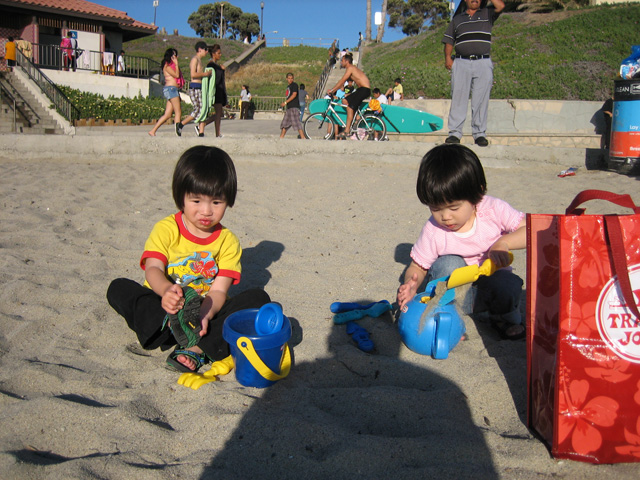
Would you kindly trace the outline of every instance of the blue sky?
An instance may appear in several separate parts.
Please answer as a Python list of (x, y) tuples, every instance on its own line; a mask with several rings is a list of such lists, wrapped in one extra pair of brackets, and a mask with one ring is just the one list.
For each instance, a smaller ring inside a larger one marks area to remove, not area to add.
[[(268, 38), (303, 38), (308, 39), (319, 38), (328, 39), (339, 38), (341, 48), (357, 46), (359, 32), (365, 35), (366, 21), (366, 0), (264, 0), (263, 29)], [(159, 4), (156, 10), (156, 25), (160, 28), (164, 27), (168, 33), (172, 33), (174, 29), (178, 29), (180, 35), (195, 36), (195, 32), (189, 27), (187, 20), (190, 14), (196, 11), (202, 3), (216, 3), (199, 0), (158, 0)], [(154, 19), (153, 0), (89, 0), (95, 3), (126, 12), (131, 17), (139, 21), (151, 24)], [(233, 0), (229, 2), (247, 12), (261, 16), (260, 0)], [(405, 37), (400, 30), (386, 27), (383, 42), (391, 42)], [(372, 24), (374, 12), (381, 11), (382, 0), (372, 0)], [(372, 25), (372, 38), (377, 34), (376, 25)], [(279, 33), (269, 33), (275, 31)]]

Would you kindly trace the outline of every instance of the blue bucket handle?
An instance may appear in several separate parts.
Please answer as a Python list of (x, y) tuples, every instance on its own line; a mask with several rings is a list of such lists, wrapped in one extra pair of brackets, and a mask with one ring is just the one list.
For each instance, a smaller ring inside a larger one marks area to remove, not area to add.
[(280, 363), (280, 374), (273, 372), (262, 360), (257, 353), (250, 339), (246, 337), (238, 337), (236, 344), (239, 350), (242, 351), (245, 356), (257, 372), (266, 380), (275, 382), (284, 378), (288, 375), (291, 367), (291, 354), (287, 343), (284, 344), (284, 351)]

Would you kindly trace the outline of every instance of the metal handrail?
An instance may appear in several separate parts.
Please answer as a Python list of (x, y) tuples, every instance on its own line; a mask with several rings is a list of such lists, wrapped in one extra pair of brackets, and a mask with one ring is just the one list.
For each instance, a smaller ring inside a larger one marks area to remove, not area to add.
[(53, 103), (58, 111), (72, 124), (80, 118), (80, 112), (56, 85), (32, 62), (20, 51), (16, 48), (16, 57), (17, 63), (33, 81), (37, 84), (40, 89)]
[(329, 76), (333, 66), (334, 62), (332, 62), (333, 58), (329, 58), (326, 63), (324, 68), (314, 89), (312, 96), (312, 100), (315, 100), (321, 97), (327, 82)]
[(287, 47), (300, 46), (325, 47), (329, 47), (336, 40), (332, 38), (300, 37), (267, 37), (266, 42), (268, 47), (275, 47), (280, 46)]
[(0, 103), (4, 103), (2, 100), (2, 95), (4, 94), (9, 96), (11, 101), (13, 102), (13, 108), (12, 106), (13, 114), (13, 126), (12, 131), (15, 132), (16, 130), (16, 109), (17, 107), (15, 98), (11, 95), (11, 93), (3, 86), (5, 85), (0, 84)]
[[(0, 81), (0, 88), (4, 94), (10, 98), (13, 103), (14, 118), (13, 121), (14, 126), (13, 130), (16, 131), (16, 113), (19, 112), (28, 124), (27, 127), (32, 127), (33, 123), (29, 115), (33, 115), (38, 122), (41, 118), (37, 113), (11, 84), (10, 82)], [(30, 113), (24, 108), (19, 105), (21, 104), (25, 106), (30, 110)], [(11, 90), (4, 83), (8, 83)], [(18, 97), (18, 100), (15, 98)]]
[[(97, 72), (105, 74), (141, 78), (149, 78), (160, 71), (159, 63), (144, 57), (129, 55), (123, 55), (125, 67), (125, 71), (118, 71), (117, 60), (119, 55), (115, 52), (105, 51), (105, 52), (90, 50), (76, 49), (76, 57), (75, 61), (77, 70)], [(33, 62), (38, 68), (62, 70), (64, 68), (62, 51), (66, 50), (57, 45), (43, 44), (33, 43)], [(105, 62), (111, 62), (106, 65)]]
[[(282, 108), (281, 105), (285, 100), (285, 97), (256, 96), (254, 95), (251, 100), (254, 104), (256, 108), (256, 111), (268, 112), (269, 111), (277, 111)], [(228, 104), (232, 110), (239, 110), (240, 96), (228, 96)]]

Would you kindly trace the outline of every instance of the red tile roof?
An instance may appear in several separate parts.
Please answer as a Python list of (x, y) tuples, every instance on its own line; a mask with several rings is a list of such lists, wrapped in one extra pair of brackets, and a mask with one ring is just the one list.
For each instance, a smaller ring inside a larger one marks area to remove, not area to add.
[(102, 18), (117, 22), (123, 26), (133, 27), (137, 29), (150, 30), (154, 31), (158, 28), (156, 26), (140, 22), (128, 16), (126, 12), (114, 9), (83, 0), (1, 0), (0, 4), (26, 8), (30, 7), (34, 9), (59, 13), (66, 13), (70, 15), (77, 14)]

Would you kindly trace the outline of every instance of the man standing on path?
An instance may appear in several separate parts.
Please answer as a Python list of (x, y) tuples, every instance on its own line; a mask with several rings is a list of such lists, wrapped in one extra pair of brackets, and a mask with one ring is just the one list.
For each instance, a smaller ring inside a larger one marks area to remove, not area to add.
[[(469, 95), (471, 92), (472, 133), (475, 143), (483, 147), (488, 145), (486, 134), (489, 101), (493, 80), (493, 66), (490, 56), (492, 26), (505, 6), (503, 0), (492, 0), (492, 7), (481, 7), (481, 0), (465, 0), (466, 10), (453, 17), (443, 37), (445, 62), (445, 67), (452, 71), (451, 84), (451, 104), (448, 121), (449, 135), (445, 143), (459, 143), (462, 136), (462, 130), (466, 117)], [(456, 52), (455, 58), (452, 56), (454, 45)]]
[[(342, 88), (348, 79), (352, 79), (357, 86), (356, 90), (342, 100), (342, 104), (346, 106), (347, 114), (347, 118), (345, 130), (347, 135), (349, 134), (355, 113), (355, 110), (358, 109), (363, 100), (369, 97), (371, 93), (369, 80), (363, 71), (353, 65), (353, 58), (350, 53), (344, 55), (341, 60), (341, 66), (347, 69), (345, 73), (335, 86), (327, 92), (330, 95)], [(343, 140), (345, 133), (341, 133)]]
[(294, 82), (294, 77), (293, 73), (288, 73), (286, 77), (288, 84), (285, 101), (280, 105), (286, 109), (284, 117), (281, 123), (281, 133), (280, 138), (284, 138), (285, 135), (288, 129), (293, 126), (298, 130), (299, 138), (306, 139), (306, 137), (302, 129), (302, 124), (300, 120), (300, 110), (299, 89), (297, 83)]
[[(199, 117), (202, 106), (202, 78), (211, 76), (212, 70), (204, 72), (201, 61), (208, 53), (208, 49), (207, 45), (204, 41), (200, 41), (195, 44), (195, 53), (190, 62), (190, 73), (189, 94), (193, 107), (193, 111), (181, 122), (175, 124), (176, 135), (181, 136), (182, 130), (185, 125), (193, 121)], [(197, 136), (204, 136), (205, 122), (202, 122), (195, 127)]]

